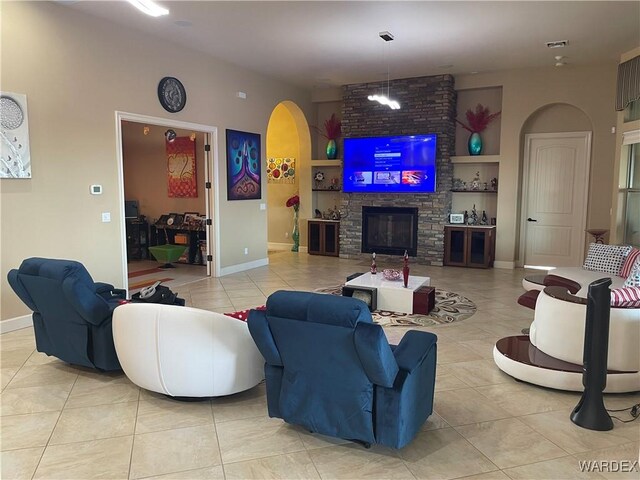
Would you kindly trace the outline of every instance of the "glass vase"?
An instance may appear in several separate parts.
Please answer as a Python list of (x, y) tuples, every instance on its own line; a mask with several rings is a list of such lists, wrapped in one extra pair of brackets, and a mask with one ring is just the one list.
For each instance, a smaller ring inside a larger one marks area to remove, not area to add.
[(293, 229), (292, 233), (293, 245), (291, 249), (292, 252), (299, 252), (299, 239), (300, 235), (299, 230), (299, 207), (295, 206), (294, 205)]
[(468, 150), (470, 155), (481, 155), (483, 145), (481, 135), (477, 132), (475, 132), (470, 135), (468, 142)]
[(337, 155), (337, 148), (336, 141), (334, 140), (328, 140), (327, 146), (326, 147), (326, 151), (327, 159), (332, 159), (330, 160), (336, 159)]

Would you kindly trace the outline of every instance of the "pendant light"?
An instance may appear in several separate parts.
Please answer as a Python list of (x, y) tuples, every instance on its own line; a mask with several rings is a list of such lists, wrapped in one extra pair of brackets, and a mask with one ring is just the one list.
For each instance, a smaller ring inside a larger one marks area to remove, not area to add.
[[(368, 96), (368, 100), (372, 101), (376, 101), (381, 104), (389, 106), (392, 110), (396, 110), (401, 108), (399, 102), (390, 98), (389, 95), (390, 78), (389, 67), (389, 61), (388, 56), (386, 51), (385, 54), (387, 61), (387, 91), (385, 96), (384, 91), (384, 82), (382, 85), (381, 94), (374, 94)], [(382, 31), (384, 32), (379, 32), (379, 36), (388, 44), (393, 41), (394, 37), (391, 33), (387, 31)]]

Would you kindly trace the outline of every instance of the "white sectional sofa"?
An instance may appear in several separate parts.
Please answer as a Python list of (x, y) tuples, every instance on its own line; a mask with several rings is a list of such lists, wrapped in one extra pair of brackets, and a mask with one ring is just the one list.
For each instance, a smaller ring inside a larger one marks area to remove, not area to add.
[[(523, 287), (527, 290), (541, 290), (536, 302), (534, 320), (530, 328), (528, 341), (530, 345), (524, 355), (529, 357), (528, 360), (517, 359), (512, 346), (509, 351), (500, 351), (498, 345), (502, 342), (502, 350), (505, 350), (503, 338), (494, 348), (494, 359), (498, 367), (510, 375), (521, 380), (544, 386), (563, 390), (580, 391), (584, 390), (581, 371), (568, 371), (564, 367), (544, 368), (537, 364), (547, 364), (548, 356), (580, 367), (583, 362), (586, 310), (585, 303), (575, 303), (551, 294), (554, 290), (558, 292), (558, 287), (546, 287), (523, 280)], [(613, 393), (640, 391), (640, 308), (618, 308), (612, 307), (610, 313), (610, 323), (608, 353), (608, 371), (606, 392)], [(582, 298), (587, 298), (588, 288), (590, 283), (601, 278), (612, 278), (612, 289), (623, 287), (624, 278), (602, 272), (586, 270), (580, 267), (553, 269), (548, 273), (575, 281), (581, 286), (574, 296)], [(520, 341), (520, 356), (526, 348), (526, 338), (518, 337)]]

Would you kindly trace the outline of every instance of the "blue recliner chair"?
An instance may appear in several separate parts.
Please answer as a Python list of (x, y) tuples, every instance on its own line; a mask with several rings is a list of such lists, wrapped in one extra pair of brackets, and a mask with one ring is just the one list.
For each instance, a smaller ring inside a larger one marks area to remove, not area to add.
[(113, 310), (126, 295), (126, 291), (105, 283), (95, 282), (82, 264), (76, 261), (40, 258), (30, 258), (23, 261), (19, 269), (13, 269), (8, 274), (9, 284), (21, 300), (34, 312), (32, 316), (38, 351), (54, 356), (68, 363), (108, 371), (121, 369), (114, 347), (111, 318)]
[(373, 323), (367, 304), (354, 298), (304, 292), (278, 291), (268, 297), (265, 311), (251, 310), (248, 320), (249, 330), (265, 360), (265, 373), (269, 416), (280, 418), (289, 423), (303, 426), (309, 431), (359, 442), (367, 446), (374, 443), (400, 449), (412, 440), (433, 410), (437, 339), (433, 333), (408, 331), (397, 347), (390, 346), (381, 327)]

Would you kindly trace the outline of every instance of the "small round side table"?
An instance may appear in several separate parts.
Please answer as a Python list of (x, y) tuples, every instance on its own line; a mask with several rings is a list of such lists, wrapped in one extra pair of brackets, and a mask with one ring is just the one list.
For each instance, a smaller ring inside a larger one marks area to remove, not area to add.
[(600, 244), (605, 244), (604, 239), (605, 235), (609, 232), (605, 229), (591, 229), (586, 231), (588, 233), (594, 237), (594, 239), (595, 243)]

